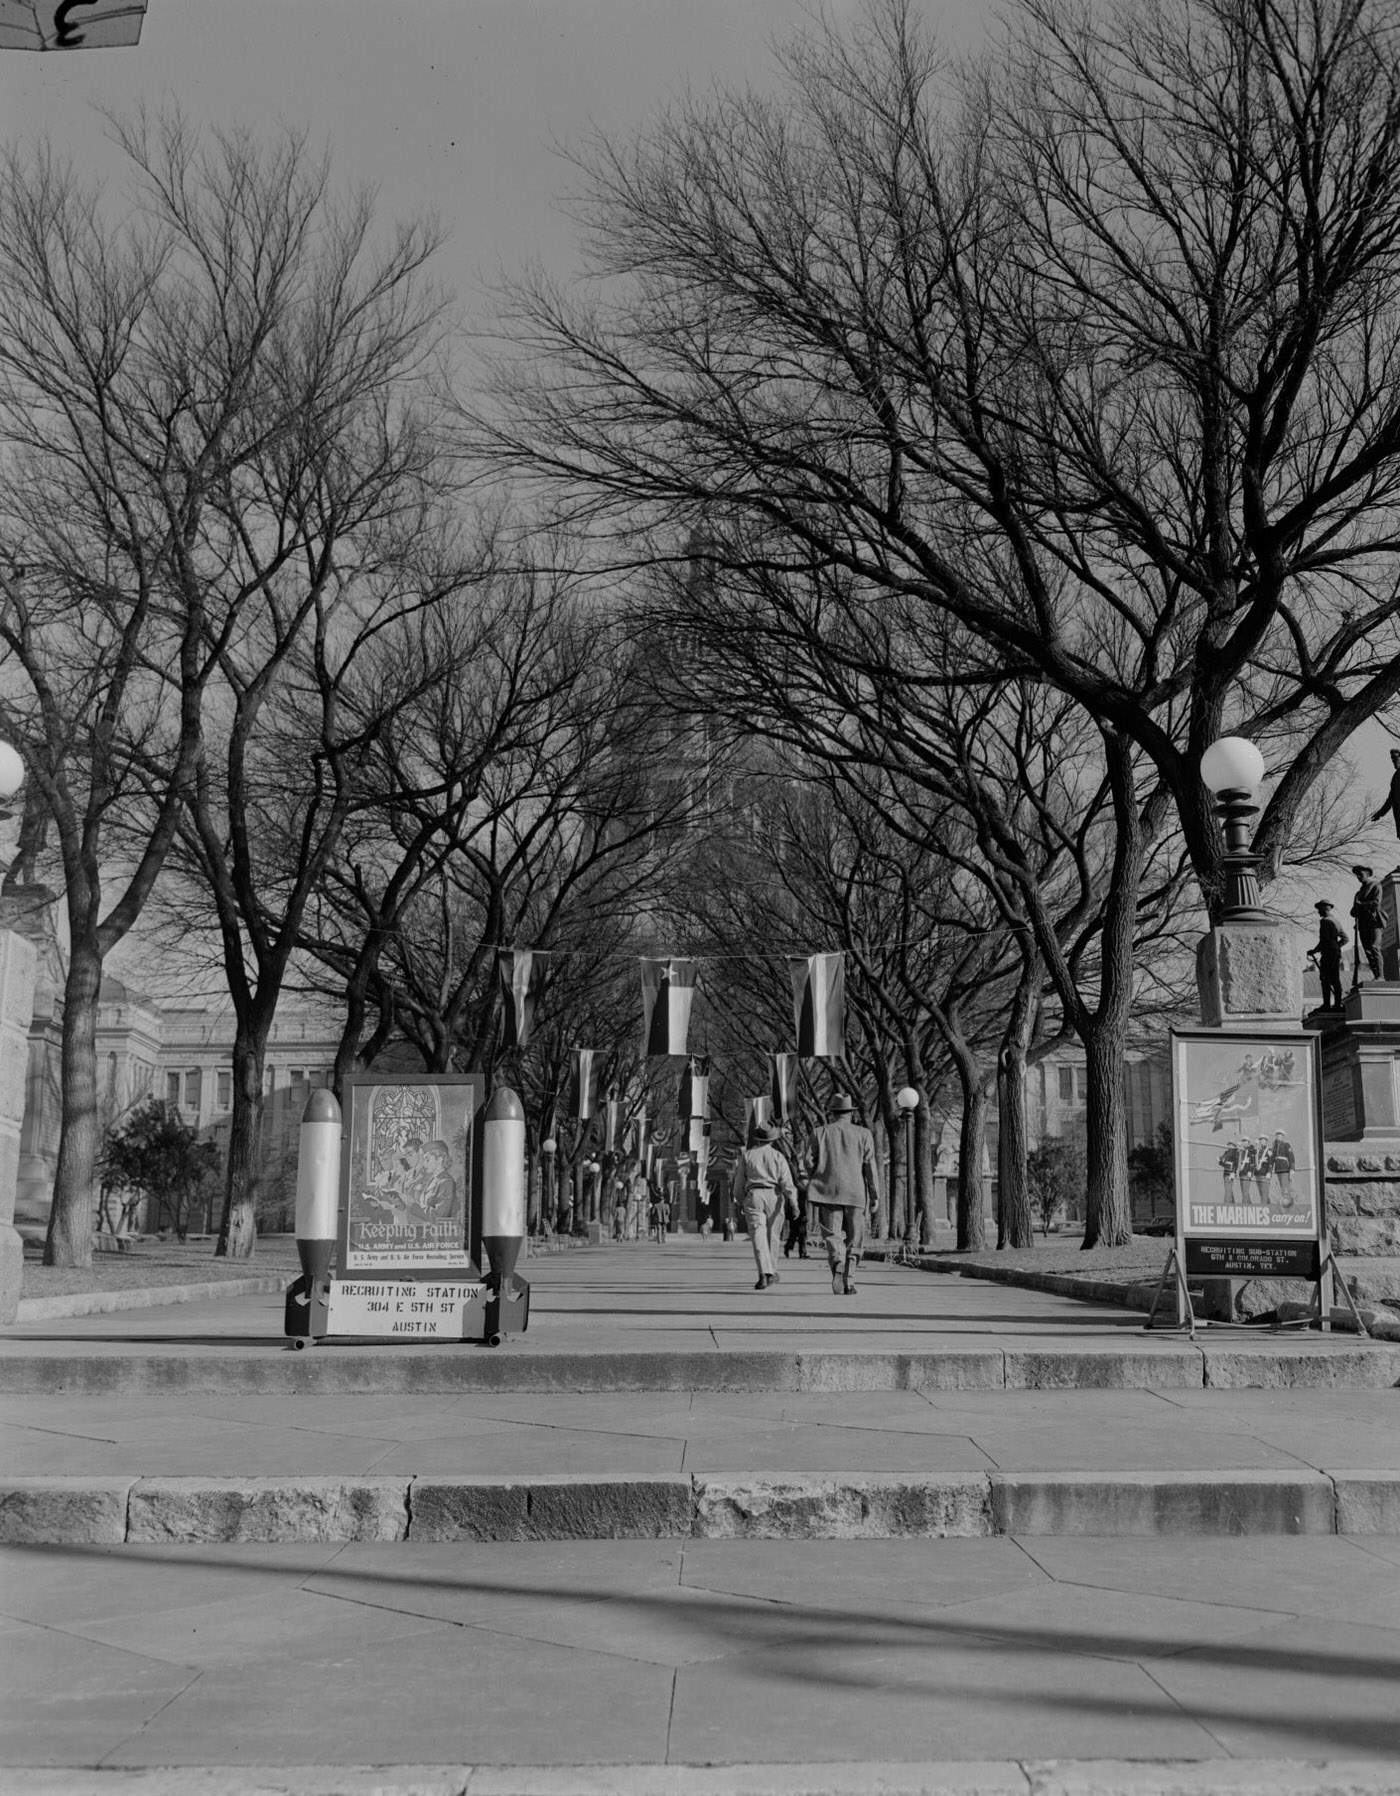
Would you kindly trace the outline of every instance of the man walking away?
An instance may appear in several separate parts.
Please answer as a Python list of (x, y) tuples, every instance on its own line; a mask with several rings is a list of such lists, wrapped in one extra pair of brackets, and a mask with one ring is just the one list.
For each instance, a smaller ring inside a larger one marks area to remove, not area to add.
[(852, 1121), (853, 1102), (844, 1094), (837, 1094), (830, 1108), (828, 1122), (816, 1131), (814, 1141), (815, 1161), (808, 1188), (809, 1214), (814, 1212), (826, 1250), (834, 1295), (855, 1293), (854, 1271), (860, 1259), (864, 1238), (866, 1205), (878, 1203), (878, 1184), (872, 1132)]
[(749, 1144), (740, 1155), (731, 1182), (731, 1195), (743, 1211), (757, 1264), (758, 1278), (754, 1289), (762, 1291), (780, 1281), (773, 1263), (773, 1250), (780, 1237), (784, 1215), (795, 1215), (797, 1203), (796, 1191), (787, 1160), (776, 1145), (777, 1131), (771, 1125), (755, 1122), (750, 1129)]

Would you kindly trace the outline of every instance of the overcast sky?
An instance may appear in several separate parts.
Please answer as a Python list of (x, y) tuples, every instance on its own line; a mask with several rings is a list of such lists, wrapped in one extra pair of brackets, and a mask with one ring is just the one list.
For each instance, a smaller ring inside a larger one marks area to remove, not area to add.
[[(818, 0), (446, 0), (151, 0), (139, 48), (54, 54), (0, 53), (0, 127), (8, 139), (45, 133), (68, 148), (81, 171), (100, 176), (109, 157), (100, 107), (123, 112), (176, 98), (193, 117), (269, 129), (284, 121), (306, 128), (314, 145), (329, 147), (339, 180), (374, 183), (386, 214), (433, 210), (449, 235), (439, 272), (471, 313), (498, 271), (536, 254), (561, 275), (574, 265), (573, 227), (557, 202), (571, 175), (552, 146), (577, 140), (592, 127), (626, 132), (684, 87), (771, 79), (770, 42), (800, 28)], [(991, 8), (973, 0), (915, 0), (950, 51), (975, 49)], [(1380, 800), (1390, 769), (1379, 730), (1356, 742), (1362, 781)], [(1400, 859), (1388, 819), (1368, 840), (1379, 869)], [(855, 14), (859, 0), (825, 0), (825, 11), (838, 20)]]
[[(100, 106), (123, 111), (175, 97), (196, 117), (263, 127), (292, 122), (329, 147), (340, 179), (375, 183), (387, 213), (435, 210), (450, 235), (443, 273), (469, 306), (498, 267), (537, 253), (563, 273), (572, 260), (572, 228), (554, 201), (570, 174), (550, 146), (577, 139), (594, 124), (612, 132), (633, 127), (682, 86), (764, 80), (772, 66), (767, 44), (798, 29), (810, 12), (797, 0), (150, 0), (141, 43), (134, 49), (0, 55), (0, 117), (6, 137), (44, 133), (69, 145), (80, 166), (100, 173), (105, 150)], [(975, 42), (983, 13), (976, 0), (920, 0), (950, 45)], [(854, 13), (856, 0), (826, 0), (837, 20)]]

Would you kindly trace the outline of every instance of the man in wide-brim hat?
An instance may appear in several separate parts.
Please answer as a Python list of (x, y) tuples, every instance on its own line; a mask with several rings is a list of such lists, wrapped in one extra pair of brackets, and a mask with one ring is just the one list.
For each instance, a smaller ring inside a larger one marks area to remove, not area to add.
[(755, 1288), (761, 1291), (780, 1281), (774, 1266), (774, 1247), (780, 1239), (784, 1216), (796, 1214), (797, 1197), (790, 1166), (777, 1144), (779, 1132), (770, 1123), (754, 1120), (750, 1127), (748, 1144), (738, 1158), (731, 1181), (731, 1196), (743, 1212), (754, 1252), (758, 1275)]
[(809, 1211), (816, 1215), (827, 1255), (834, 1294), (855, 1294), (854, 1274), (864, 1242), (866, 1205), (878, 1203), (879, 1188), (872, 1132), (853, 1121), (853, 1103), (848, 1095), (838, 1092), (828, 1109), (828, 1120), (814, 1136), (814, 1163), (808, 1190)]

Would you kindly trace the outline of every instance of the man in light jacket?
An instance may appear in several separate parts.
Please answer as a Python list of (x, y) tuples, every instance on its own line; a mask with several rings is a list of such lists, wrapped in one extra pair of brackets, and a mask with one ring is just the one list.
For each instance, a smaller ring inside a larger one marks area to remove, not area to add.
[(773, 1263), (773, 1248), (780, 1238), (784, 1214), (795, 1215), (797, 1206), (796, 1190), (787, 1160), (777, 1146), (778, 1131), (766, 1123), (754, 1123), (750, 1129), (749, 1144), (740, 1155), (731, 1179), (731, 1197), (741, 1207), (751, 1239), (758, 1272), (755, 1289), (762, 1291), (780, 1281)]
[(814, 1133), (814, 1160), (808, 1191), (809, 1213), (815, 1214), (825, 1246), (835, 1295), (855, 1293), (854, 1270), (859, 1262), (864, 1241), (866, 1204), (876, 1205), (879, 1191), (872, 1132), (852, 1121), (853, 1106), (850, 1097), (839, 1093), (830, 1106), (828, 1122)]

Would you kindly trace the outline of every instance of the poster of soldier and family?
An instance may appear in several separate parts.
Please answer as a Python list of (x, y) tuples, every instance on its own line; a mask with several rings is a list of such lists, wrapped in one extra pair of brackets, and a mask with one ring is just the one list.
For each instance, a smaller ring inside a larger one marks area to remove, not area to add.
[(1320, 1144), (1318, 1051), (1315, 1037), (1181, 1032), (1173, 1035), (1179, 1235), (1187, 1247), (1203, 1241), (1309, 1246), (1321, 1240), (1323, 1194)]

